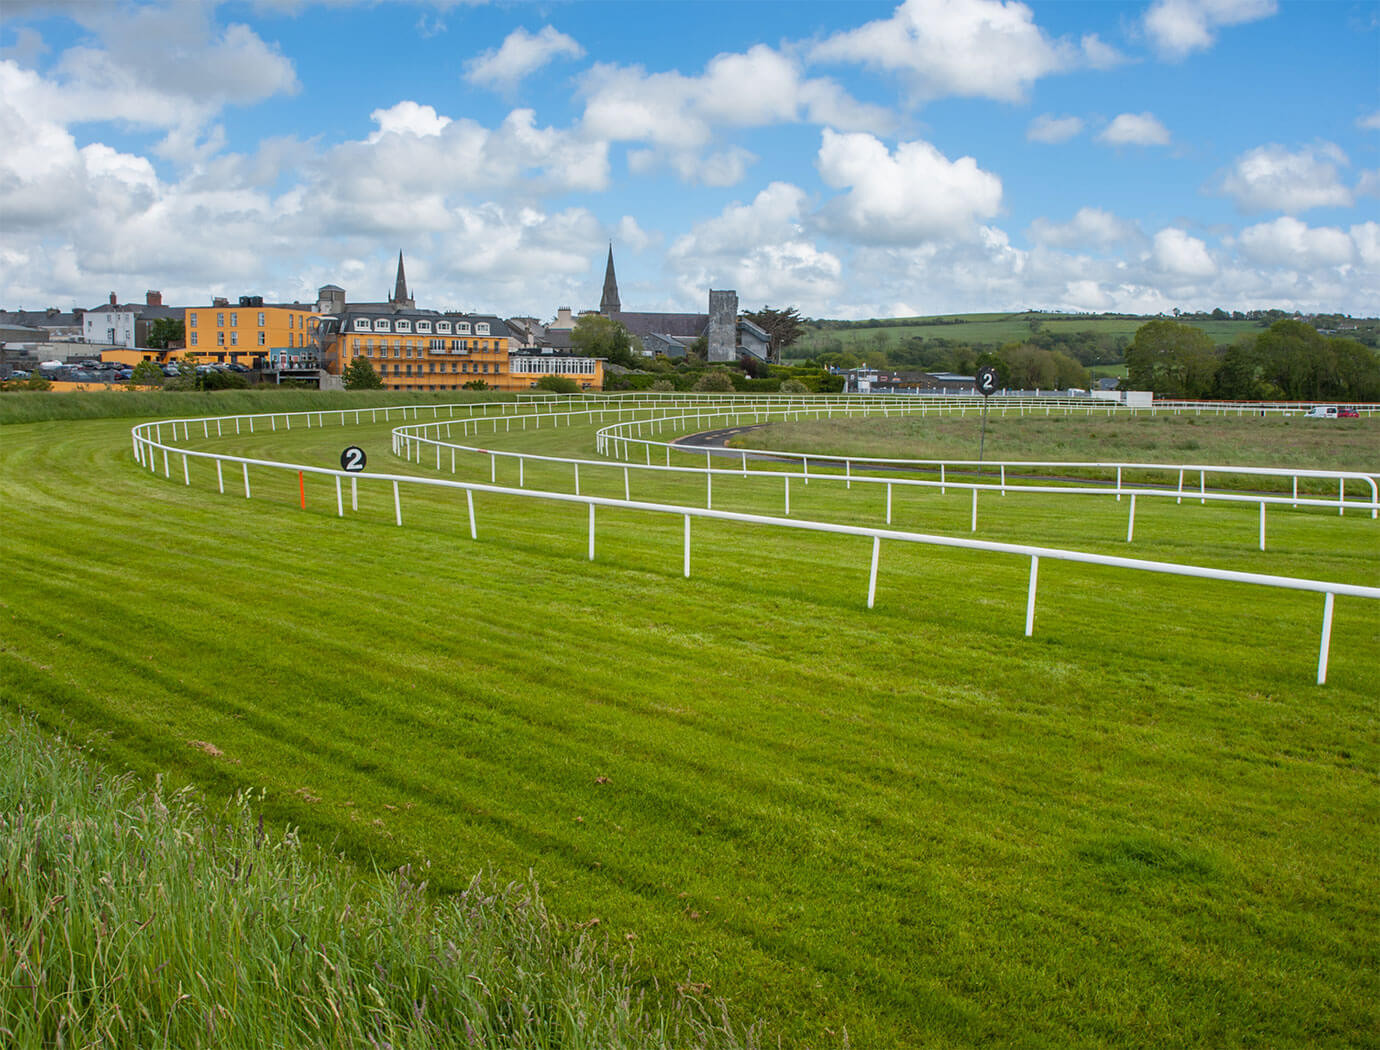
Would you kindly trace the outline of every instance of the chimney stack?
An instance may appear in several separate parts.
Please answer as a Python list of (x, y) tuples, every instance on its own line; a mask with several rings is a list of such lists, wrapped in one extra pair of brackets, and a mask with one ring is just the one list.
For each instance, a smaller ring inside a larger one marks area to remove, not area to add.
[(109, 294), (109, 303), (112, 307), (118, 305), (117, 297), (116, 292), (112, 291)]
[(146, 291), (146, 306), (163, 306), (161, 291), (155, 290)]

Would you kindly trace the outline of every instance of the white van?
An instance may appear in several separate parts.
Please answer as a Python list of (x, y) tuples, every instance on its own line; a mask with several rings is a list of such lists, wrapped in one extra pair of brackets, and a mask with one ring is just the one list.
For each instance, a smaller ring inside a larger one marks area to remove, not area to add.
[(1339, 409), (1335, 406), (1314, 406), (1305, 413), (1305, 418), (1337, 419), (1339, 414)]

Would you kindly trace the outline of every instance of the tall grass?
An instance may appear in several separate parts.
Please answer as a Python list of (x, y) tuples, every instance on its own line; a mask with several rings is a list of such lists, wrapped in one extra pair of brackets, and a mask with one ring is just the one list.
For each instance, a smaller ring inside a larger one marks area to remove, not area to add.
[(477, 875), (466, 890), (437, 904), (426, 891), (426, 868), (360, 877), (344, 866), (307, 855), (294, 832), (267, 831), (253, 794), (242, 791), (226, 806), (206, 810), (190, 791), (142, 790), (130, 776), (113, 776), (23, 722), (7, 727), (0, 747), (0, 1041), (8, 1046), (199, 1047), (734, 1047), (747, 1045), (694, 998), (679, 995), (665, 1011), (651, 1008), (604, 947), (586, 932), (560, 930), (533, 885), (491, 886)]

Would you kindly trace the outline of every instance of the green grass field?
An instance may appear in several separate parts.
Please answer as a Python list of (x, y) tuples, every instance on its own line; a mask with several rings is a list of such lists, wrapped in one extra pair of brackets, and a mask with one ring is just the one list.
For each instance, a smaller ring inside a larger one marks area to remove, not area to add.
[[(794, 1046), (1102, 1046), (1365, 1046), (1380, 1025), (1377, 684), (1380, 680), (1380, 607), (1338, 598), (1328, 685), (1314, 686), (1321, 598), (1043, 562), (1035, 637), (1022, 637), (1027, 560), (884, 544), (876, 609), (865, 609), (869, 542), (696, 522), (691, 580), (681, 579), (680, 519), (601, 509), (595, 562), (586, 561), (585, 509), (478, 495), (478, 541), (470, 541), (462, 496), (404, 491), (401, 529), (387, 487), (361, 483), (359, 512), (337, 520), (333, 487), (309, 477), (304, 512), (295, 475), (254, 472), (254, 499), (194, 461), (191, 487), (139, 470), (130, 457), (127, 419), (11, 424), (0, 431), (0, 518), (5, 538), (3, 706), (84, 741), (107, 762), (222, 794), (263, 786), (268, 815), (357, 861), (387, 869), (427, 858), (437, 891), (461, 891), (481, 869), (498, 879), (534, 877), (560, 920), (600, 930), (646, 988), (695, 987)], [(979, 536), (1380, 586), (1380, 525), (1357, 514), (1275, 512), (1268, 553), (1255, 550), (1255, 509), (1147, 504), (1127, 548), (1124, 506), (1103, 498), (1055, 503), (1017, 494), (985, 501)], [(429, 472), (392, 459), (385, 425), (284, 431), (190, 446), (334, 466), (344, 444), (361, 444), (374, 470)], [(881, 524), (880, 496), (818, 483), (792, 487), (792, 516)], [(899, 494), (894, 527), (967, 534), (968, 497)], [(593, 456), (591, 426), (485, 436), (486, 445)], [(715, 479), (714, 507), (780, 513), (780, 479)], [(696, 499), (696, 483), (633, 478), (634, 499)], [(582, 491), (621, 497), (621, 470), (583, 471)], [(568, 467), (527, 465), (527, 486), (569, 487)], [(462, 463), (459, 477), (487, 481), (488, 463)]]
[[(1122, 336), (1129, 340), (1149, 318), (1083, 318), (1057, 314), (974, 314), (915, 319), (915, 324), (837, 329), (809, 328), (787, 354), (802, 348), (812, 349), (839, 339), (846, 349), (853, 346), (875, 347), (879, 337), (894, 347), (916, 336), (932, 339), (943, 339), (974, 346), (995, 346), (1027, 340), (1033, 333), (1031, 320), (1039, 322), (1042, 331), (1062, 333), (1091, 332), (1100, 335)], [(1211, 321), (1185, 320), (1186, 324), (1202, 329), (1219, 345), (1231, 344), (1242, 334), (1261, 331), (1262, 325), (1251, 321)]]

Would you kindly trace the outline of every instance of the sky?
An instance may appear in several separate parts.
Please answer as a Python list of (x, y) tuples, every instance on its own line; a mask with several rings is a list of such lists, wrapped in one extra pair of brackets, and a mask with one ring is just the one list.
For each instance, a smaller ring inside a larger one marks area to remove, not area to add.
[(624, 310), (705, 310), (708, 288), (736, 289), (743, 309), (795, 306), (807, 317), (857, 318), (1032, 309), (1153, 313), (1217, 308), (1380, 314), (1380, 0), (906, 0), (902, 2), (385, 2), (381, 0), (177, 0), (171, 3), (5, 0), (0, 12), (0, 308), (29, 309), (138, 302), (153, 288), (171, 305), (208, 305), (214, 295), (310, 302), (327, 282), (361, 302), (390, 293), (400, 250), (418, 307), (552, 318), (558, 307), (597, 308), (611, 242)]

